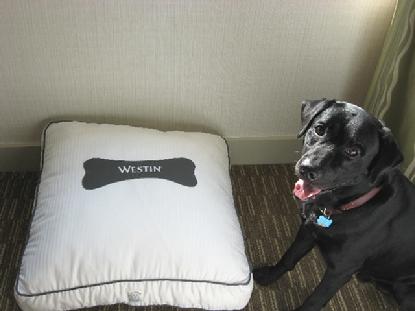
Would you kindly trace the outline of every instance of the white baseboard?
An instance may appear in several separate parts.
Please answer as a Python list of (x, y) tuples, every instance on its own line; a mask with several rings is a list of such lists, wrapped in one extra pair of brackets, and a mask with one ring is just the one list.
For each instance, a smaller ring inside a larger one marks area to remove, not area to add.
[(291, 163), (295, 162), (299, 159), (302, 146), (302, 142), (295, 137), (288, 136), (282, 137), (277, 136), (275, 137), (262, 137), (248, 138), (244, 137), (234, 138), (230, 137), (226, 138), (228, 143), (231, 162), (232, 165), (251, 164), (274, 164)]
[[(294, 163), (299, 157), (299, 150), (301, 150), (301, 142), (294, 137), (257, 137), (253, 138), (235, 137), (226, 138), (228, 143), (231, 162), (232, 165), (252, 164)], [(0, 144), (0, 171), (37, 171), (40, 167), (40, 145), (20, 145), (12, 144), (8, 145)]]

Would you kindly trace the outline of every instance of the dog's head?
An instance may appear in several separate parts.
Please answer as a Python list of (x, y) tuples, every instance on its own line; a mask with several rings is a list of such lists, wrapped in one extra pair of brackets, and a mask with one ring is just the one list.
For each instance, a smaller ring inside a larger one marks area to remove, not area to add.
[(322, 100), (303, 101), (301, 115), (302, 127), (297, 137), (304, 137), (302, 155), (295, 168), (305, 190), (305, 197), (318, 193), (322, 190), (327, 190), (347, 186), (351, 186), (366, 182), (374, 185), (380, 182), (381, 177), (390, 169), (398, 165), (403, 160), (402, 155), (390, 131), (377, 119), (358, 106), (349, 103), (333, 100)]

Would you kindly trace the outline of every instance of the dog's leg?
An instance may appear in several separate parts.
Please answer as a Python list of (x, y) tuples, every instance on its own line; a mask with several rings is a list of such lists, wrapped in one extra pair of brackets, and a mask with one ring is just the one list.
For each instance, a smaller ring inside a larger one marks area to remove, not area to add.
[(347, 268), (343, 267), (340, 269), (332, 267), (327, 269), (323, 278), (320, 283), (315, 289), (313, 293), (306, 299), (302, 306), (296, 309), (296, 311), (318, 311), (322, 309), (325, 305), (346, 282), (350, 280), (352, 276), (358, 269), (358, 267), (354, 268), (348, 267)]
[(253, 275), (254, 279), (258, 284), (262, 285), (266, 285), (270, 284), (280, 278), (284, 273), (293, 269), (298, 261), (305, 255), (313, 248), (315, 244), (315, 240), (310, 231), (309, 231), (303, 223), (300, 227), (296, 237), (292, 244), (277, 264), (272, 266), (266, 266), (253, 269)]
[(408, 297), (407, 295), (402, 301), (400, 305), (400, 311), (415, 311), (415, 290), (413, 291), (408, 293)]
[(415, 285), (410, 285), (402, 283), (397, 283), (395, 284), (394, 285), (394, 293), (395, 297), (398, 302), (400, 307), (399, 311), (415, 311)]

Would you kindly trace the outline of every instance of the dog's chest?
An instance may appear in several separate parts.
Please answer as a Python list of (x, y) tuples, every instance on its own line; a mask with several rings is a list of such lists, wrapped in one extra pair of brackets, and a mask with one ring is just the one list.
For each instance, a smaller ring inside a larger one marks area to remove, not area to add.
[(313, 225), (324, 228), (330, 228), (333, 223), (333, 219), (329, 214), (327, 208), (318, 205), (312, 202), (304, 202), (297, 199), (297, 205), (299, 208), (300, 215), (303, 221), (307, 224)]

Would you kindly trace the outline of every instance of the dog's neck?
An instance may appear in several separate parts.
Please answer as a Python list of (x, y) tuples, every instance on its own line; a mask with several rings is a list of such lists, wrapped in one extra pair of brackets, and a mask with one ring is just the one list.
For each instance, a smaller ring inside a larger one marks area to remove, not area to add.
[(362, 205), (371, 199), (376, 195), (380, 188), (379, 186), (375, 186), (371, 183), (367, 181), (364, 181), (356, 185), (339, 187), (326, 192), (322, 192), (321, 194), (317, 195), (313, 202), (317, 206), (321, 208), (328, 208), (342, 210), (346, 210), (352, 207), (358, 207)]
[[(333, 189), (329, 191), (324, 191), (309, 200), (303, 201), (296, 197), (297, 204), (300, 210), (300, 214), (306, 223), (316, 223), (317, 216), (327, 212), (327, 215), (349, 213), (346, 211), (342, 211), (341, 207), (361, 197), (366, 195), (375, 188), (388, 189), (387, 185), (392, 182), (394, 175), (400, 170), (391, 170), (373, 181), (366, 179), (357, 184), (350, 186), (344, 186)], [(358, 210), (369, 202), (381, 195), (377, 193), (384, 193), (385, 191), (379, 190), (368, 200), (359, 206)]]
[(369, 201), (374, 197), (378, 194), (377, 193), (381, 190), (381, 187), (375, 187), (370, 190), (370, 191), (355, 199), (341, 206), (340, 205), (340, 210), (343, 211), (345, 211), (360, 207), (361, 206)]
[[(322, 192), (312, 199), (304, 201), (296, 198), (298, 207), (299, 207), (301, 216), (305, 221), (305, 223), (317, 223), (317, 219), (319, 215), (324, 215), (329, 217), (334, 214), (340, 214), (347, 211), (342, 208), (343, 207), (352, 206), (353, 209), (359, 207), (371, 199), (377, 194), (378, 190), (372, 190), (375, 189), (381, 189), (379, 188), (373, 188), (373, 185), (363, 183), (361, 184), (352, 186), (337, 188), (330, 191)], [(359, 205), (355, 204), (359, 202)]]

